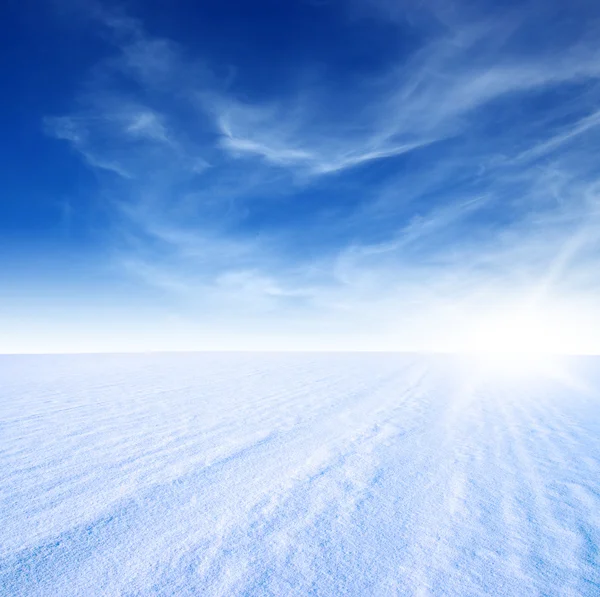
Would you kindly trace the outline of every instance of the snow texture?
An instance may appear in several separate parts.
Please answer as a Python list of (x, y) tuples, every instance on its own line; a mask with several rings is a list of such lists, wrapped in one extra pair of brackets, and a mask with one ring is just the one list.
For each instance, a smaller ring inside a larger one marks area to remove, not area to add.
[(600, 596), (600, 360), (592, 358), (567, 359), (549, 375), (525, 376), (480, 375), (475, 366), (455, 357), (377, 354), (231, 354), (79, 355), (75, 356), (1, 356), (0, 365), (0, 592), (12, 596), (141, 596), (152, 595), (251, 596), (324, 595), (569, 596)]

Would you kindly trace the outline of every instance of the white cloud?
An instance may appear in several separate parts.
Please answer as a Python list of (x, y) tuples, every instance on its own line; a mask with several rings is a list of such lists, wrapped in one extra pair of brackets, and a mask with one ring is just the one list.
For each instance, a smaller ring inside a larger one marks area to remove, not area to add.
[[(306, 251), (325, 239), (305, 237), (293, 256), (279, 241), (284, 232), (236, 227), (264, 192), (317, 185), (333, 173), (353, 175), (356, 166), (429, 148), (438, 142), (475, 135), (480, 113), (495, 102), (600, 78), (598, 45), (579, 43), (557, 54), (540, 52), (521, 57), (507, 57), (496, 50), (511, 36), (509, 25), (497, 30), (489, 24), (458, 27), (450, 16), (441, 34), (406, 61), (375, 80), (363, 80), (352, 90), (360, 100), (352, 111), (337, 110), (338, 95), (328, 93), (326, 85), (299, 89), (263, 102), (242, 101), (227, 85), (220, 85), (172, 41), (150, 37), (137, 20), (101, 13), (99, 18), (113, 35), (116, 55), (96, 69), (73, 114), (46, 119), (48, 133), (71, 144), (91, 166), (117, 175), (125, 185), (105, 184), (114, 206), (114, 254), (119, 265), (145, 283), (174, 295), (179, 306), (194, 316), (238, 321), (260, 315), (306, 321), (307, 334), (329, 320), (346, 329), (359, 328), (384, 333), (390, 327), (399, 334), (412, 318), (426, 324), (428, 308), (438, 314), (461, 310), (497, 295), (521, 292), (540, 301), (572, 291), (598, 292), (589, 274), (597, 267), (598, 182), (558, 158), (541, 169), (527, 169), (527, 161), (553, 152), (595, 131), (600, 119), (596, 111), (549, 134), (545, 140), (516, 131), (489, 134), (490, 146), (506, 138), (520, 141), (516, 159), (495, 159), (494, 147), (483, 147), (485, 159), (468, 154), (472, 145), (456, 145), (461, 155), (437, 153), (426, 170), (399, 174), (387, 189), (364, 190), (373, 195), (332, 223), (335, 227), (380, 225), (401, 202), (408, 207), (397, 225), (381, 226), (383, 240), (344, 237), (334, 249)], [(447, 188), (468, 169), (487, 169), (488, 189), (451, 194)], [(137, 97), (119, 86), (123, 75), (132, 79), (144, 90)], [(484, 222), (470, 228), (465, 222), (478, 216)], [(484, 211), (498, 209), (496, 219)]]

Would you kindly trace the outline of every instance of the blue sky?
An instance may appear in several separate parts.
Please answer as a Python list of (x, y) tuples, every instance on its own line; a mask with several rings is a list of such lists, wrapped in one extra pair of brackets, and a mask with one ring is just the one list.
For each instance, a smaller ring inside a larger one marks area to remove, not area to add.
[(548, 346), (575, 352), (600, 352), (600, 172), (597, 158), (600, 134), (600, 5), (594, 1), (484, 2), (357, 0), (112, 2), (8, 1), (2, 21), (2, 46), (0, 252), (0, 352), (253, 348), (459, 349), (477, 324), (518, 307), (561, 326), (548, 332)]

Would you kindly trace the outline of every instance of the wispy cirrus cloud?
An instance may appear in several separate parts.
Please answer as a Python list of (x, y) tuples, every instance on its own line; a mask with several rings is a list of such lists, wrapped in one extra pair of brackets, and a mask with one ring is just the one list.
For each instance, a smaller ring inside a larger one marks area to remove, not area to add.
[[(587, 154), (599, 141), (597, 111), (588, 107), (600, 98), (600, 46), (590, 33), (552, 44), (522, 45), (522, 33), (536, 27), (533, 12), (511, 13), (505, 20), (479, 19), (465, 9), (441, 10), (442, 3), (431, 6), (431, 19), (407, 21), (427, 29), (417, 43), (388, 68), (335, 85), (317, 73), (307, 79), (309, 65), (281, 91), (253, 95), (230, 73), (220, 80), (203, 56), (191, 56), (180, 43), (148, 34), (140, 20), (96, 7), (92, 15), (112, 45), (112, 54), (92, 71), (70, 114), (47, 117), (46, 132), (69, 143), (102, 177), (103, 194), (110, 198), (114, 223), (107, 238), (117, 262), (131, 275), (175, 297), (173, 304), (196, 317), (229, 317), (232, 323), (254, 315), (268, 322), (296, 316), (317, 326), (334, 318), (342, 330), (363, 324), (369, 329), (386, 330), (391, 318), (404, 323), (428, 310), (451, 302), (466, 311), (483, 297), (521, 292), (545, 300), (599, 291), (591, 273), (598, 264), (598, 177), (584, 161), (572, 160), (579, 150)], [(380, 7), (378, 14), (405, 28), (407, 20), (396, 8), (391, 15)], [(572, 147), (586, 137), (585, 150)]]

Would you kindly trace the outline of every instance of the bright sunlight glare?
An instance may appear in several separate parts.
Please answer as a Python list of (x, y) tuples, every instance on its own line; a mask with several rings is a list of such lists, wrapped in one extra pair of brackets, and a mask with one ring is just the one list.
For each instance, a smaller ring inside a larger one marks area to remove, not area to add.
[(467, 327), (464, 348), (465, 352), (475, 357), (479, 363), (487, 369), (491, 368), (506, 371), (530, 372), (547, 366), (554, 355), (567, 352), (564, 348), (573, 344), (573, 331), (566, 320), (553, 311), (546, 312), (538, 308), (505, 308), (478, 314), (471, 318), (471, 325)]

